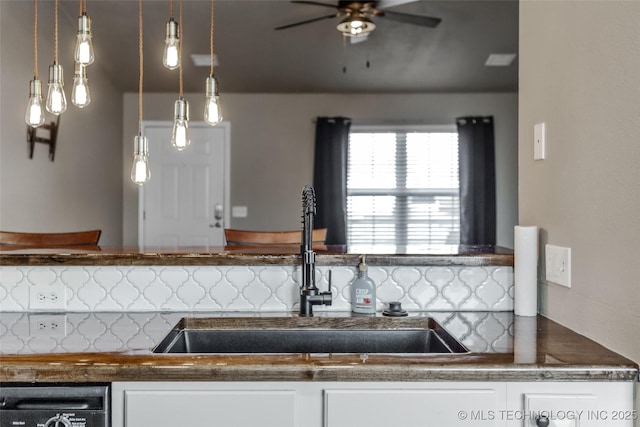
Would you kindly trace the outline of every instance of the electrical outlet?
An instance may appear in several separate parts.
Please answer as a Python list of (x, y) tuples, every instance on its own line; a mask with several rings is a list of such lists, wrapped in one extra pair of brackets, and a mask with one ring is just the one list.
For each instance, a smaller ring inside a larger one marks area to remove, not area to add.
[(45, 337), (43, 336), (58, 338), (62, 338), (66, 336), (66, 326), (67, 320), (65, 314), (30, 314), (29, 318), (30, 336), (37, 337)]
[(545, 247), (546, 281), (571, 288), (571, 249), (546, 244)]
[(66, 287), (63, 285), (59, 285), (35, 285), (30, 288), (30, 302), (29, 306), (30, 310), (47, 310), (64, 311), (66, 308)]

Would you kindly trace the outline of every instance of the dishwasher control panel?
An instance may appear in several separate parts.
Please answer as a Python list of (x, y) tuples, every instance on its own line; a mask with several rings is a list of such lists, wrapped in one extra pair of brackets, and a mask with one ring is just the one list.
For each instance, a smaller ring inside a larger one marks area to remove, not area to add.
[(110, 427), (109, 396), (109, 385), (43, 385), (14, 385), (0, 387), (0, 427)]

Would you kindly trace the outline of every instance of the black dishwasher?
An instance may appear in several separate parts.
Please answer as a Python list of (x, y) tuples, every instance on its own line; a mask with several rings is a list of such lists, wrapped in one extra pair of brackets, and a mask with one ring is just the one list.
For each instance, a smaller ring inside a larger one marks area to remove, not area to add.
[(31, 385), (0, 385), (0, 427), (110, 427), (110, 416), (109, 385), (105, 384), (95, 385), (50, 385), (35, 384)]

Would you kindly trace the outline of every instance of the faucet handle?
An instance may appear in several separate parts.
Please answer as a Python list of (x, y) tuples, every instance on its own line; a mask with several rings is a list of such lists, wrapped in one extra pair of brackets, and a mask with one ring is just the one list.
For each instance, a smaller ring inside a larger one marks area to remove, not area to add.
[(328, 273), (328, 293), (331, 294), (332, 292), (332, 270), (329, 270)]

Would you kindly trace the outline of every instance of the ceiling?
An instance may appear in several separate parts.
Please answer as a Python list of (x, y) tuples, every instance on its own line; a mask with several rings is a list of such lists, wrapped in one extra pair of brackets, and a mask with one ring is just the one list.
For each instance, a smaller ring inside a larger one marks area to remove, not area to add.
[[(332, 13), (331, 9), (319, 6), (292, 3), (284, 0), (215, 0), (215, 52), (220, 63), (215, 72), (222, 92), (273, 93), (301, 93), (372, 92), (390, 93), (427, 92), (515, 92), (518, 86), (517, 58), (510, 67), (485, 67), (484, 63), (490, 53), (518, 53), (518, 0), (424, 1), (395, 0), (392, 11), (441, 17), (441, 24), (433, 29), (376, 18), (376, 30), (363, 42), (351, 45), (336, 29), (339, 17), (275, 32), (275, 27)], [(88, 0), (87, 10), (92, 19), (96, 62), (91, 67), (101, 66), (121, 91), (136, 92), (138, 83), (138, 3), (134, 0)], [(169, 0), (145, 0), (143, 5), (144, 23), (144, 90), (148, 92), (166, 92), (178, 89), (178, 71), (169, 71), (161, 65), (165, 23), (169, 16)], [(210, 68), (193, 66), (190, 54), (209, 54), (210, 1), (206, 0), (183, 0), (183, 67), (185, 92), (202, 92)], [(78, 1), (60, 0), (60, 25), (76, 26)], [(174, 0), (174, 17), (178, 20), (179, 0)]]

